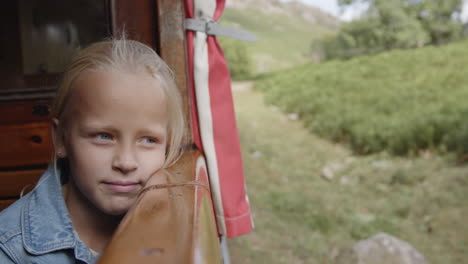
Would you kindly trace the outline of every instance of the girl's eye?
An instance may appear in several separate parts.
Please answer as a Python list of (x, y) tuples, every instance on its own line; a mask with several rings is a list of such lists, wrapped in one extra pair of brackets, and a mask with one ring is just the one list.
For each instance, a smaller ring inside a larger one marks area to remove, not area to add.
[(158, 142), (157, 141), (155, 138), (148, 137), (146, 137), (142, 139), (142, 143), (150, 144), (154, 144)]
[(96, 139), (101, 140), (112, 140), (112, 135), (111, 135), (108, 133), (97, 133), (95, 136)]

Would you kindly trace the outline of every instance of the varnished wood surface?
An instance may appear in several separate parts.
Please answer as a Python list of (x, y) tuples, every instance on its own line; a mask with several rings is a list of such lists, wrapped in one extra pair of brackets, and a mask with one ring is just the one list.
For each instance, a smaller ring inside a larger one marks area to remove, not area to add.
[[(219, 239), (214, 208), (210, 192), (206, 192), (199, 187), (196, 194), (195, 217), (194, 224), (195, 222), (194, 235), (194, 263), (222, 263), (222, 259)], [(206, 164), (204, 157), (201, 154), (196, 156), (195, 175), (197, 181), (202, 182), (209, 186), (208, 174)]]
[(6, 208), (10, 205), (16, 201), (16, 200), (11, 199), (3, 200), (0, 199), (0, 211), (1, 211)]
[(220, 246), (220, 242), (217, 231), (216, 226), (216, 222), (211, 199), (209, 193), (201, 193), (199, 197), (200, 204), (198, 208), (198, 214), (197, 214), (194, 243), (194, 250), (196, 251), (194, 255), (201, 256), (200, 259), (202, 259), (201, 263), (222, 263), (222, 259)]
[(0, 171), (0, 199), (3, 197), (16, 197), (20, 196), (22, 190), (24, 194), (31, 190), (45, 170), (46, 169), (38, 169), (36, 170), (10, 171)]
[(49, 116), (51, 101), (47, 100), (40, 100), (38, 101), (26, 101), (18, 102), (0, 103), (0, 125), (6, 125), (27, 123), (36, 122), (47, 122), (50, 120)]
[(157, 4), (158, 18), (157, 28), (160, 37), (159, 42), (159, 54), (174, 72), (175, 74), (177, 86), (182, 96), (183, 102), (185, 119), (189, 122), (190, 118), (190, 106), (188, 80), (188, 70), (186, 49), (185, 28), (184, 23), (185, 17), (183, 0), (156, 0)]
[(6, 125), (0, 126), (0, 167), (9, 167), (47, 164), (51, 160), (52, 154), (52, 141), (50, 131), (50, 124), (47, 122), (43, 122), (39, 123), (34, 123), (15, 125)]
[(156, 6), (154, 0), (135, 0), (131, 1), (125, 0), (114, 0), (112, 14), (113, 34), (117, 36), (124, 31), (129, 39), (137, 40), (144, 43), (157, 50), (156, 19)]

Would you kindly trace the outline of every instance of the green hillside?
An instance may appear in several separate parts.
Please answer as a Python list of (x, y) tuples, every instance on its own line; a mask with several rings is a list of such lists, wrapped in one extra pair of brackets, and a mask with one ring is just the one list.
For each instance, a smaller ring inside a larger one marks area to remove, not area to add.
[(308, 22), (300, 17), (291, 16), (284, 14), (267, 14), (251, 9), (238, 9), (226, 8), (220, 21), (222, 24), (234, 26), (247, 30), (258, 36), (260, 40), (254, 43), (248, 43), (247, 46), (255, 64), (254, 69), (255, 72), (266, 72), (281, 69), (311, 61), (310, 46), (312, 41), (332, 32), (329, 28)]
[(266, 93), (268, 102), (280, 106), (284, 111), (298, 114), (310, 130), (319, 135), (336, 141), (348, 143), (357, 153), (371, 153), (385, 150), (397, 154), (415, 153), (422, 150), (453, 151), (463, 154), (468, 153), (468, 78), (466, 70), (468, 62), (468, 42), (464, 41), (441, 47), (428, 47), (415, 50), (397, 50), (373, 56), (365, 56), (346, 61), (332, 61), (321, 64), (310, 64), (273, 74), (258, 83), (257, 88)]
[(263, 263), (287, 264), (294, 263), (321, 264), (337, 264), (331, 259), (344, 248), (350, 247), (359, 240), (366, 239), (380, 232), (386, 232), (409, 243), (425, 256), (430, 264), (455, 264), (468, 263), (468, 183), (468, 165), (456, 167), (448, 156), (434, 155), (429, 152), (417, 157), (397, 157), (384, 153), (362, 156), (353, 155), (345, 146), (328, 141), (309, 133), (300, 120), (293, 120), (280, 112), (278, 108), (264, 105), (262, 94), (250, 90), (243, 83), (233, 83), (233, 91), (246, 179), (255, 228), (250, 234), (229, 240), (232, 263), (252, 264)]

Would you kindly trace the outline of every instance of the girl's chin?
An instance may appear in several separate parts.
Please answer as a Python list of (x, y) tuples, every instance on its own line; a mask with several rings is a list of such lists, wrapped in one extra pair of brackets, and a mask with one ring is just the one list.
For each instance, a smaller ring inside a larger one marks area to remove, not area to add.
[(126, 214), (130, 207), (130, 205), (126, 206), (118, 205), (120, 206), (116, 206), (108, 207), (103, 210), (105, 214), (112, 216), (121, 217)]
[(127, 210), (119, 209), (115, 209), (113, 210), (109, 210), (105, 212), (107, 215), (118, 218), (121, 218), (127, 213), (128, 209)]

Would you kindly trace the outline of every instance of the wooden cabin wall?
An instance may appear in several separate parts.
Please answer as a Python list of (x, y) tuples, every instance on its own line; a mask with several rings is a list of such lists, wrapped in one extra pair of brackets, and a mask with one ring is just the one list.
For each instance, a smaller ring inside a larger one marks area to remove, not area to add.
[[(54, 90), (60, 78), (60, 73), (40, 72), (36, 74), (25, 74), (23, 64), (19, 12), (20, 2), (37, 1), (41, 3), (55, 3), (55, 9), (49, 14), (57, 20), (64, 18), (60, 8), (66, 8), (66, 0), (19, 0), (17, 1), (5, 1), (0, 9), (0, 211), (20, 197), (21, 192), (30, 191), (51, 160), (52, 156), (52, 142), (50, 132), (50, 120), (49, 111), (53, 98)], [(186, 120), (190, 120), (187, 68), (186, 60), (183, 0), (90, 0), (90, 5), (96, 5), (102, 1), (106, 8), (101, 18), (108, 22), (107, 34), (101, 32), (102, 38), (108, 37), (112, 33), (118, 36), (120, 32), (125, 31), (127, 38), (143, 42), (155, 49), (174, 71), (177, 84), (183, 96)], [(90, 18), (90, 12), (85, 11), (88, 7), (74, 9), (72, 16), (85, 22)], [(48, 8), (39, 8), (47, 12)]]

